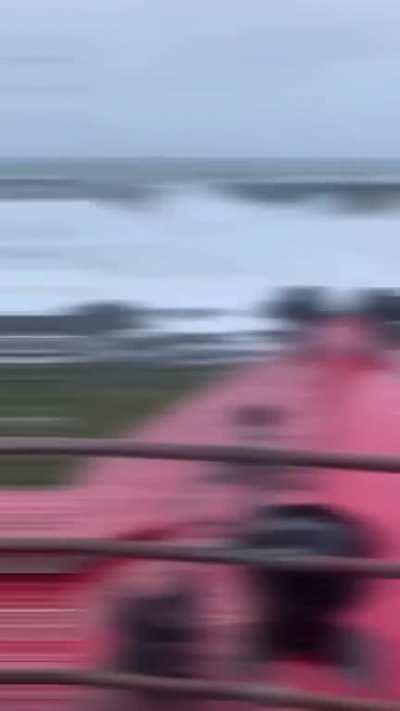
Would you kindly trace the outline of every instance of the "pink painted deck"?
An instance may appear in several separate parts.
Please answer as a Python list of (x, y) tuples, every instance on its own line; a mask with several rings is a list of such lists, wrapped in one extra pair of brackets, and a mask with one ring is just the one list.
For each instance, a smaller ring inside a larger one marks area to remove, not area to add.
[[(265, 433), (265, 444), (329, 451), (400, 455), (400, 374), (388, 359), (284, 355), (276, 360), (242, 368), (145, 423), (141, 428), (126, 434), (141, 441), (221, 444), (238, 443), (228, 415), (238, 405), (277, 405), (287, 410), (287, 424), (278, 442)], [(212, 537), (215, 523), (223, 525), (244, 514), (255, 501), (251, 492), (228, 485), (210, 483), (205, 477), (219, 467), (205, 463), (108, 459), (93, 459), (83, 464), (79, 484), (71, 488), (47, 492), (0, 492), (1, 535), (129, 538), (155, 536), (184, 540)], [(88, 666), (105, 661), (111, 649), (105, 617), (114, 598), (125, 589), (135, 590), (155, 583), (154, 575), (189, 574), (201, 593), (204, 646), (222, 659), (229, 655), (237, 642), (237, 629), (254, 615), (252, 602), (244, 588), (242, 572), (236, 568), (141, 562), (122, 562), (86, 578), (37, 579), (18, 581), (17, 576), (0, 587), (0, 619), (3, 610), (60, 608), (52, 639), (44, 640), (39, 624), (29, 643), (15, 638), (15, 631), (2, 632), (0, 623), (0, 665)], [(299, 473), (313, 488), (285, 495), (290, 499), (326, 502), (363, 517), (374, 533), (382, 558), (400, 558), (400, 476), (368, 473), (336, 472)], [(400, 661), (400, 598), (396, 581), (374, 583), (366, 603), (352, 614), (350, 623), (361, 626), (371, 638), (377, 639), (383, 664), (372, 694), (388, 698), (400, 698), (400, 681), (397, 671)], [(352, 687), (329, 669), (293, 664), (258, 670), (257, 679), (311, 690), (344, 692), (364, 696), (371, 693), (371, 689)], [(73, 691), (57, 690), (1, 690), (0, 695), (15, 693), (15, 708), (33, 708), (34, 696), (42, 709), (46, 698), (50, 707), (56, 697), (68, 701)], [(229, 666), (214, 662), (211, 667), (227, 678), (233, 674)], [(68, 610), (75, 610), (75, 615), (66, 635)], [(216, 706), (210, 703), (206, 707), (211, 711)]]

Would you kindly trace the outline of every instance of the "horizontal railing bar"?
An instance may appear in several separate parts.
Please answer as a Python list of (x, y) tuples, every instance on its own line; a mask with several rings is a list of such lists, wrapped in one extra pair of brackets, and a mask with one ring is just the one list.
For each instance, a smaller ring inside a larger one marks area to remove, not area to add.
[(294, 467), (329, 468), (341, 470), (351, 470), (394, 473), (400, 473), (400, 456), (372, 456), (360, 454), (346, 454), (272, 448), (153, 443), (142, 443), (124, 439), (45, 438), (0, 438), (0, 455), (37, 456), (78, 456), (157, 459), (162, 460), (222, 462), (236, 464), (257, 464), (284, 465)]
[(276, 706), (297, 709), (308, 709), (318, 711), (400, 711), (400, 701), (389, 701), (377, 699), (364, 700), (353, 697), (322, 695), (289, 689), (246, 683), (209, 682), (204, 680), (186, 679), (185, 680), (109, 672), (48, 670), (0, 670), (0, 685), (18, 684), (31, 685), (65, 685), (138, 691), (148, 691), (162, 693), (172, 693), (196, 698), (246, 702), (267, 706)]
[(262, 552), (248, 549), (236, 549), (226, 546), (205, 546), (162, 543), (85, 539), (40, 539), (34, 538), (8, 539), (0, 538), (0, 554), (8, 553), (19, 554), (63, 554), (87, 556), (159, 560), (198, 563), (255, 566), (261, 566), (270, 571), (291, 571), (310, 572), (321, 571), (339, 574), (352, 573), (365, 577), (388, 579), (400, 579), (400, 561), (383, 560), (374, 558), (365, 559), (322, 556), (287, 557), (269, 556)]

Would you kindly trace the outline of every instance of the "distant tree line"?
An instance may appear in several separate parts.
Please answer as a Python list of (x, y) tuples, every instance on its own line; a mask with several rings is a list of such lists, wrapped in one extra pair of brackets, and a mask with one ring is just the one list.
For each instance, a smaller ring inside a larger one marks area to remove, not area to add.
[(208, 318), (226, 313), (221, 309), (181, 308), (169, 308), (163, 309), (149, 308), (139, 305), (133, 305), (122, 302), (97, 302), (85, 304), (71, 310), (60, 313), (32, 315), (28, 314), (6, 314), (0, 315), (0, 335), (97, 335), (126, 330), (134, 330), (148, 327), (152, 319), (177, 317), (195, 319)]
[(42, 314), (36, 315), (12, 314), (0, 315), (0, 334), (15, 335), (92, 335), (127, 329), (140, 327), (146, 323), (145, 309), (121, 303), (103, 302), (105, 303), (86, 304), (68, 312), (57, 314)]

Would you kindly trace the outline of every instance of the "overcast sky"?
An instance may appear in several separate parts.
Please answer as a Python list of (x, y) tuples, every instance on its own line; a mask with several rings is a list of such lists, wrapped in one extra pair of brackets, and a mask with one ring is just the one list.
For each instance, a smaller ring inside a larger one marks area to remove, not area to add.
[(400, 0), (1, 0), (0, 59), (1, 118), (0, 123), (0, 154), (11, 156), (40, 155), (63, 155), (266, 156), (371, 156), (400, 157)]

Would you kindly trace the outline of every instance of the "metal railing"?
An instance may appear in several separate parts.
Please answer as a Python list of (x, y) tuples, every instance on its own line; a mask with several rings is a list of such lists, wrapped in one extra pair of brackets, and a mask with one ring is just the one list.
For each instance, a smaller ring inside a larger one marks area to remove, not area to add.
[(79, 686), (118, 690), (145, 691), (179, 694), (185, 697), (194, 697), (209, 700), (249, 702), (257, 705), (301, 709), (312, 709), (322, 711), (400, 711), (400, 701), (388, 701), (376, 699), (366, 700), (350, 697), (317, 694), (271, 686), (242, 683), (211, 682), (193, 679), (186, 680), (109, 672), (69, 671), (60, 670), (48, 671), (11, 671), (0, 671), (0, 686), (7, 684), (52, 685)]
[(400, 457), (385, 456), (379, 457), (366, 455), (317, 452), (313, 451), (272, 448), (207, 445), (170, 444), (158, 443), (142, 443), (124, 439), (46, 438), (16, 438), (0, 438), (0, 455), (39, 456), (48, 456), (52, 455), (156, 459), (165, 459), (179, 461), (200, 461), (248, 464), (284, 465), (294, 467), (309, 467), (314, 468), (394, 473), (400, 473)]
[[(400, 473), (400, 458), (272, 449), (149, 443), (137, 443), (125, 440), (53, 439), (39, 439), (14, 438), (0, 440), (0, 455), (40, 456), (54, 455), (207, 461), (214, 462), (285, 465), (292, 467)], [(327, 711), (400, 711), (400, 701), (388, 701), (380, 699), (364, 699), (324, 695), (247, 683), (230, 683), (191, 679), (178, 679), (108, 672), (58, 670), (0, 670), (0, 685), (20, 684), (29, 685), (59, 685), (177, 693), (186, 697), (254, 703), (258, 705)], [(262, 566), (269, 570), (330, 571), (338, 574), (352, 572), (361, 576), (392, 579), (400, 579), (400, 561), (326, 557), (276, 558), (250, 550), (237, 550), (216, 546), (186, 546), (162, 543), (83, 539), (54, 540), (30, 539), (0, 539), (0, 553), (49, 553), (165, 560), (198, 563)]]
[(400, 579), (400, 561), (385, 561), (378, 559), (340, 558), (325, 556), (283, 557), (269, 556), (258, 551), (242, 549), (240, 551), (221, 546), (193, 546), (146, 542), (119, 541), (99, 539), (64, 539), (60, 540), (33, 538), (19, 538), (15, 539), (3, 538), (0, 542), (0, 554), (8, 553), (23, 554), (72, 554), (105, 558), (122, 558), (175, 561), (194, 563), (236, 565), (254, 567), (262, 567), (270, 571), (324, 572), (339, 574), (353, 573), (362, 577), (386, 579)]

